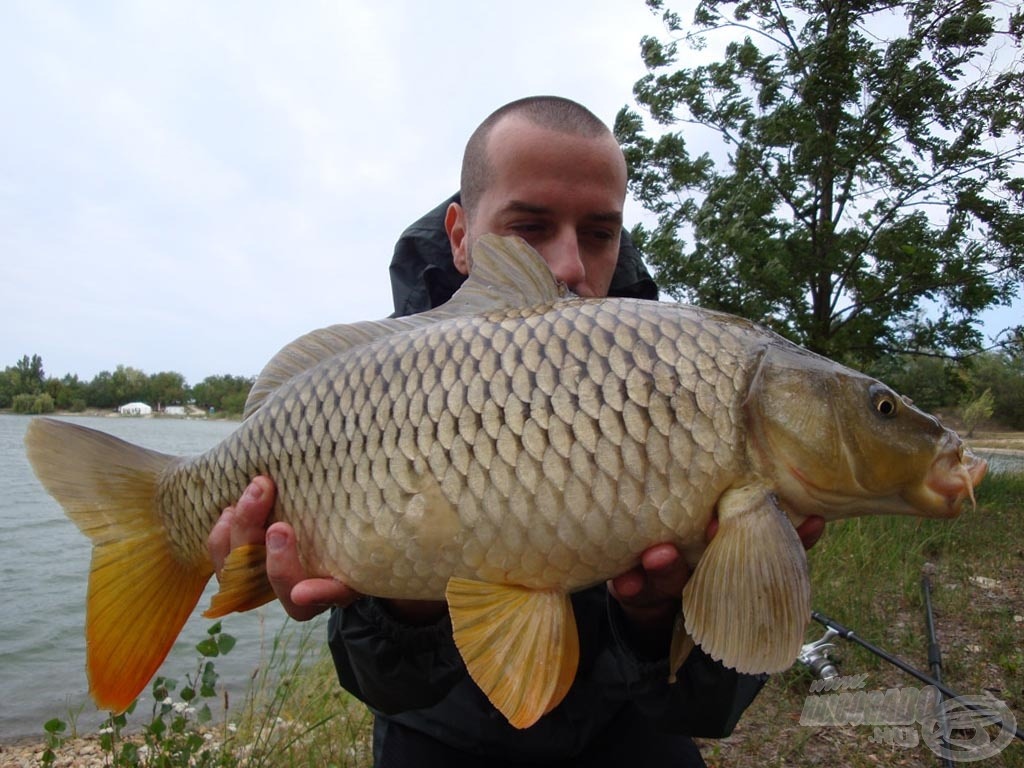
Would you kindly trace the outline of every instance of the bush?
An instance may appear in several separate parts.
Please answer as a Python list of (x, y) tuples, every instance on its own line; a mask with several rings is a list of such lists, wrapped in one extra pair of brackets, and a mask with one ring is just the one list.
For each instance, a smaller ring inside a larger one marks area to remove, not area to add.
[(40, 414), (52, 413), (55, 409), (53, 398), (48, 394), (44, 393), (39, 395), (29, 394), (19, 394), (14, 397), (12, 403), (12, 407), (15, 413), (39, 415)]

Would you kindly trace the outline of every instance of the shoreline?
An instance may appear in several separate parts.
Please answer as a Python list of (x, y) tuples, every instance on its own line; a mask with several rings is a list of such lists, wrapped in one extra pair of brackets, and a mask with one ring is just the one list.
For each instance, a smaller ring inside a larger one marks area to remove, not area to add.
[(173, 421), (241, 421), (241, 414), (221, 413), (210, 415), (202, 412), (194, 414), (182, 415), (167, 414), (162, 412), (155, 412), (144, 415), (135, 415), (121, 414), (115, 410), (89, 408), (83, 411), (56, 410), (52, 412), (43, 414), (31, 414), (17, 413), (9, 409), (0, 409), (0, 416), (49, 417), (67, 417), (72, 418), (79, 417), (136, 420), (155, 419)]

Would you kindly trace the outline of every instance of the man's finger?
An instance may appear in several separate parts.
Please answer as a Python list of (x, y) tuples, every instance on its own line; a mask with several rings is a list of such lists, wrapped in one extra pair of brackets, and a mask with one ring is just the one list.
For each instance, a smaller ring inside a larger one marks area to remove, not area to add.
[(331, 605), (347, 605), (356, 599), (359, 595), (341, 582), (331, 579), (308, 579), (298, 554), (294, 531), (288, 524), (279, 522), (271, 525), (266, 534), (267, 554), (267, 576), (274, 591), (289, 616), (295, 620), (304, 621), (312, 618), (325, 610)]
[(671, 599), (679, 599), (689, 576), (689, 568), (676, 547), (668, 544), (652, 546), (641, 555), (641, 564), (645, 572), (649, 591), (652, 597), (661, 597)]
[(230, 506), (221, 514), (210, 533), (207, 540), (207, 548), (210, 554), (218, 580), (231, 547), (231, 528), (234, 510)]
[(275, 491), (274, 484), (266, 477), (258, 476), (248, 485), (238, 502), (232, 509), (230, 532), (230, 550), (249, 544), (263, 543), (265, 536), (266, 521), (273, 508)]

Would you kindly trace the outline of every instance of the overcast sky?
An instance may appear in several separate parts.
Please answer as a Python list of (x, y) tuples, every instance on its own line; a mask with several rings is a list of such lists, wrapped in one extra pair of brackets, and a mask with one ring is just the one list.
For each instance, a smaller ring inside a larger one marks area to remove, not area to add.
[[(462, 147), (474, 127), (497, 106), (522, 96), (549, 92), (579, 100), (610, 124), (621, 106), (632, 103), (632, 85), (643, 73), (638, 44), (642, 34), (661, 34), (661, 24), (641, 0), (519, 0), (514, 4), (447, 0), (325, 0), (321, 2), (65, 2), (4, 0), (0, 6), (0, 81), (4, 118), (0, 123), (0, 368), (27, 354), (41, 354), (47, 375), (77, 374), (85, 380), (124, 363), (149, 373), (178, 370), (193, 384), (212, 374), (254, 375), (282, 344), (317, 326), (386, 316), (392, 309), (387, 267), (395, 239), (406, 226), (457, 188)], [(626, 211), (629, 224), (642, 214), (635, 205)]]

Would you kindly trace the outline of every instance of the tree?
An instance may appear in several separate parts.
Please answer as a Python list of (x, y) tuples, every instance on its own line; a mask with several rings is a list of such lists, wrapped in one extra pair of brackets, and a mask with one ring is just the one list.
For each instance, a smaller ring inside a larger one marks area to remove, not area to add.
[(1011, 349), (982, 354), (972, 361), (972, 382), (977, 391), (990, 391), (993, 396), (993, 405), (992, 416), (998, 421), (1013, 429), (1024, 429), (1024, 350), (1015, 352)]
[[(646, 0), (664, 19), (672, 39), (643, 38), (640, 49), (649, 73), (635, 84), (635, 98), (650, 114), (662, 135), (648, 136), (639, 113), (623, 108), (615, 126), (630, 167), (630, 190), (657, 218), (657, 225), (633, 231), (657, 273), (659, 284), (676, 298), (750, 317), (823, 354), (860, 365), (886, 353), (929, 351), (952, 355), (980, 345), (975, 317), (986, 308), (1012, 300), (1024, 275), (1024, 148), (1024, 76), (1020, 46), (1024, 12), (977, 0), (925, 0), (905, 4), (883, 0), (704, 0), (697, 5), (693, 32), (683, 36), (681, 19), (658, 0)], [(719, 31), (731, 36), (722, 61), (673, 71), (683, 40), (699, 46)], [(724, 170), (709, 152), (691, 158), (679, 122), (711, 128), (729, 154)]]
[[(45, 379), (42, 360), (40, 356), (35, 354), (30, 357), (26, 354), (13, 366), (8, 366), (0, 375), (0, 408), (11, 407), (17, 395), (37, 395), (42, 392)], [(24, 399), (18, 402), (25, 403)]]
[(147, 380), (148, 399), (154, 406), (158, 404), (164, 406), (171, 404), (182, 404), (185, 400), (187, 388), (184, 376), (176, 372), (166, 371), (150, 375)]
[(23, 393), (36, 394), (41, 393), (45, 379), (42, 360), (39, 355), (34, 354), (30, 357), (26, 354), (17, 362), (15, 368), (20, 378)]
[(220, 413), (240, 414), (243, 410), (245, 401), (254, 382), (254, 378), (228, 375), (209, 376), (191, 388), (191, 394), (194, 402), (197, 406)]

